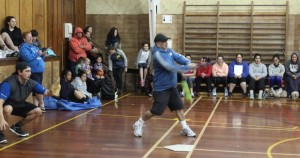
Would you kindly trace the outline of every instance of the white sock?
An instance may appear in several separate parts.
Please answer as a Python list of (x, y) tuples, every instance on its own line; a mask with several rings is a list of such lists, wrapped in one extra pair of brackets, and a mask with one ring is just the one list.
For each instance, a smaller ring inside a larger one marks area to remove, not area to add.
[(182, 129), (184, 129), (188, 127), (186, 121), (184, 120), (185, 121), (180, 121), (181, 125), (182, 125)]
[(143, 124), (144, 122), (144, 121), (141, 116), (138, 121), (139, 123)]

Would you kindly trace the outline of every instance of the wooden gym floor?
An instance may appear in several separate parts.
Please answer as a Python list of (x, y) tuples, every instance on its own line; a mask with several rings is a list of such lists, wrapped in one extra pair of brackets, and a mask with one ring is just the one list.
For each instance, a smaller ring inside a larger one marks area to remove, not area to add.
[[(219, 96), (217, 98), (203, 97), (194, 98), (192, 105), (186, 105), (185, 110), (187, 122), (197, 135), (195, 138), (184, 137), (179, 135), (181, 128), (174, 114), (167, 109), (161, 117), (156, 117), (146, 122), (143, 128), (143, 137), (139, 138), (134, 137), (132, 125), (137, 120), (140, 115), (151, 107), (152, 98), (145, 96), (128, 93), (119, 98), (117, 103), (113, 101), (107, 102), (103, 102), (103, 107), (99, 109), (94, 109), (83, 111), (47, 111), (43, 116), (24, 126), (24, 129), (31, 134), (28, 138), (22, 139), (16, 136), (7, 130), (5, 133), (8, 143), (4, 145), (0, 145), (0, 157), (3, 158), (78, 158), (137, 158), (143, 157), (162, 158), (183, 158), (187, 157), (200, 158), (264, 158), (268, 157), (281, 158), (289, 158), (300, 157), (300, 115), (299, 106), (300, 100), (295, 101), (290, 99), (273, 99), (260, 101), (256, 100), (253, 101), (236, 96), (232, 98), (226, 98)], [(193, 150), (189, 152), (175, 152), (163, 148), (163, 146), (181, 144), (193, 145)], [(14, 117), (9, 122), (10, 124), (18, 118)]]

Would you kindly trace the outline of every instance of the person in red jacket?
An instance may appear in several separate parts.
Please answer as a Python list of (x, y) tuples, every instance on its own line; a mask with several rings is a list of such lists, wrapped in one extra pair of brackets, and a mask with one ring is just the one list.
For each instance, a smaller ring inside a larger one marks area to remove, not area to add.
[(91, 44), (88, 41), (84, 36), (82, 28), (78, 27), (76, 27), (74, 33), (73, 37), (70, 39), (69, 44), (69, 56), (68, 56), (70, 63), (71, 70), (72, 74), (75, 74), (75, 69), (77, 64), (77, 60), (81, 57), (82, 57), (86, 58), (87, 56), (86, 51), (90, 51), (92, 48)]
[(197, 68), (195, 83), (196, 83), (196, 87), (195, 88), (196, 92), (199, 92), (200, 90), (200, 85), (203, 81), (204, 82), (207, 84), (207, 93), (209, 97), (211, 94), (211, 85), (212, 81), (211, 77), (212, 69), (212, 65), (208, 62), (210, 62), (210, 59), (207, 57), (202, 57), (200, 63), (198, 70)]

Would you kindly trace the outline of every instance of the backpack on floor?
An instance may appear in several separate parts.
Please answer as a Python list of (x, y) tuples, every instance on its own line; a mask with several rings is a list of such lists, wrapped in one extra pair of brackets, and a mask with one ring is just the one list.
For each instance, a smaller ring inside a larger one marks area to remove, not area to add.
[(113, 83), (113, 81), (107, 78), (105, 78), (102, 80), (101, 89), (101, 99), (106, 100), (114, 100), (115, 98), (115, 93), (114, 88), (115, 90)]

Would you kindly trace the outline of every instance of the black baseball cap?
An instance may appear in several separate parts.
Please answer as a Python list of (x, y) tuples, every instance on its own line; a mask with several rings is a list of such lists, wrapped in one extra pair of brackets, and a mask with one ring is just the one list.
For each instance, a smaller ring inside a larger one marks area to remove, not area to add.
[(28, 63), (24, 62), (18, 62), (15, 67), (16, 69), (16, 71), (17, 73), (19, 69), (21, 72), (25, 69), (29, 67), (30, 67)]
[(165, 42), (169, 39), (171, 39), (171, 38), (164, 36), (166, 35), (161, 34), (157, 34), (155, 37), (154, 41), (155, 43), (158, 42)]

